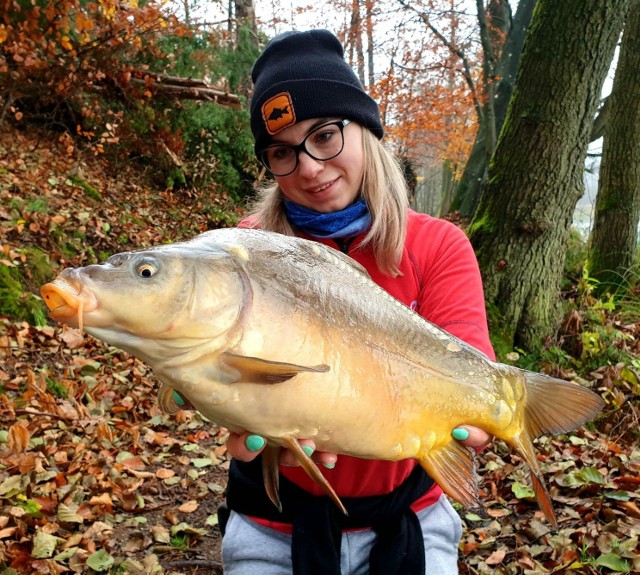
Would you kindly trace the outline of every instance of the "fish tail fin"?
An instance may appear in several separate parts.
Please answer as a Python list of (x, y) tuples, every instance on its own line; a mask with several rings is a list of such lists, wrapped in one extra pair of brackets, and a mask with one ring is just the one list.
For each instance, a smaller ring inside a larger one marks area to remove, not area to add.
[(430, 450), (427, 457), (417, 457), (419, 462), (432, 479), (438, 483), (445, 493), (463, 505), (472, 507), (479, 505), (477, 485), (477, 478), (474, 459), (474, 453), (468, 448), (453, 440), (443, 446)]
[(506, 440), (526, 461), (530, 469), (533, 489), (541, 509), (555, 528), (557, 524), (549, 493), (544, 483), (532, 442), (536, 437), (546, 434), (554, 435), (568, 432), (582, 425), (597, 415), (604, 406), (604, 401), (598, 394), (578, 384), (557, 379), (542, 374), (531, 372), (523, 372), (526, 391), (526, 404), (524, 410), (523, 431), (516, 436)]

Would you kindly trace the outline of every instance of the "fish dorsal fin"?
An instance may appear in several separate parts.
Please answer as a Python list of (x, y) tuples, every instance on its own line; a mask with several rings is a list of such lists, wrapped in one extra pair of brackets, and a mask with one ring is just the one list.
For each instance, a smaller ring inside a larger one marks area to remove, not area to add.
[(440, 486), (446, 494), (465, 506), (479, 506), (477, 487), (477, 478), (475, 470), (474, 456), (472, 450), (453, 440), (440, 448), (435, 448), (430, 451), (427, 457), (417, 459), (427, 472)]
[(313, 481), (317, 483), (336, 504), (345, 515), (348, 515), (348, 512), (330, 484), (320, 471), (315, 463), (304, 451), (296, 438), (283, 438), (284, 444), (293, 454), (297, 461)]
[(354, 271), (370, 279), (370, 275), (363, 266), (348, 255), (328, 246), (312, 241), (305, 241), (304, 246), (307, 250), (311, 251), (314, 257), (321, 256), (327, 261), (334, 265), (350, 270)]
[(328, 365), (322, 364), (315, 366), (305, 366), (281, 362), (266, 360), (254, 357), (238, 355), (230, 352), (225, 352), (220, 356), (222, 361), (234, 373), (229, 376), (232, 383), (262, 383), (269, 384), (280, 383), (292, 378), (300, 373), (307, 372), (312, 372), (321, 373), (326, 372), (330, 369)]

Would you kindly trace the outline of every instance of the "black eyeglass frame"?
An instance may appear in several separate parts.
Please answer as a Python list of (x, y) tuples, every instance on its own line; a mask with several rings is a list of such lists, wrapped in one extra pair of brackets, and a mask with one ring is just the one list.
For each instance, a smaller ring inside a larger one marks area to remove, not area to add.
[[(344, 128), (352, 122), (348, 119), (343, 119), (334, 121), (327, 122), (316, 127), (307, 134), (300, 144), (295, 145), (289, 144), (274, 144), (266, 147), (258, 152), (258, 157), (260, 161), (273, 176), (280, 177), (284, 177), (294, 173), (299, 164), (299, 155), (303, 150), (308, 156), (317, 161), (328, 161), (340, 155), (344, 149)], [(342, 140), (342, 144), (339, 151), (335, 154), (327, 158), (318, 158), (309, 152), (306, 148), (306, 141), (316, 132), (331, 125), (335, 125), (339, 127)], [(285, 173), (274, 173), (268, 164), (265, 155), (269, 149), (277, 148), (284, 147), (294, 150), (295, 156), (295, 163), (293, 169)]]

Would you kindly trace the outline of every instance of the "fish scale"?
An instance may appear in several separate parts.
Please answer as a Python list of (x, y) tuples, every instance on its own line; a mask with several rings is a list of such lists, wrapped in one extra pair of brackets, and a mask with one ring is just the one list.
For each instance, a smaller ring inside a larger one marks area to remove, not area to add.
[(159, 394), (160, 405), (171, 412), (178, 409), (172, 394), (175, 390), (209, 419), (236, 432), (250, 431), (266, 437), (269, 447), (263, 460), (266, 491), (277, 506), (277, 457), (272, 452), (284, 446), (292, 450), (306, 472), (345, 510), (331, 485), (300, 447), (299, 439), (314, 439), (318, 450), (360, 457), (394, 461), (414, 457), (451, 497), (467, 505), (478, 502), (473, 453), (451, 438), (451, 430), (462, 424), (478, 427), (510, 444), (529, 465), (535, 494), (547, 518), (556, 524), (550, 498), (542, 479), (532, 442), (537, 435), (567, 432), (597, 415), (604, 400), (583, 386), (498, 363), (418, 315), (375, 284), (360, 265), (342, 253), (318, 243), (259, 230), (227, 229), (207, 232), (190, 241), (116, 255), (101, 265), (65, 271), (40, 290), (53, 318), (74, 325), (82, 324), (87, 332), (144, 360), (163, 384)]

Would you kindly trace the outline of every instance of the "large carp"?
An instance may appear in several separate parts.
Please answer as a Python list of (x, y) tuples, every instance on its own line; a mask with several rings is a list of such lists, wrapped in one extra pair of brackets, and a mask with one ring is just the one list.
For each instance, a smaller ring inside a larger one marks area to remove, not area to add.
[(462, 424), (474, 425), (507, 442), (529, 464), (535, 494), (547, 518), (556, 523), (549, 496), (543, 482), (531, 439), (540, 435), (568, 432), (595, 416), (603, 406), (602, 398), (582, 386), (491, 361), (485, 355), (420, 317), (377, 286), (359, 264), (337, 251), (315, 242), (257, 230), (225, 229), (204, 233), (190, 241), (115, 255), (102, 264), (66, 270), (40, 290), (53, 318), (85, 329), (94, 336), (127, 351), (147, 363), (163, 384), (158, 398), (164, 409), (175, 410), (174, 389), (210, 420), (237, 432), (246, 430), (266, 437), (269, 444), (263, 458), (264, 481), (271, 500), (279, 507), (277, 453), (281, 445), (291, 449), (305, 469), (341, 507), (339, 499), (311, 459), (301, 450), (298, 439), (312, 438), (319, 450), (383, 460), (417, 459), (447, 494), (465, 505), (478, 503), (473, 453), (451, 438), (451, 430)]

